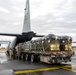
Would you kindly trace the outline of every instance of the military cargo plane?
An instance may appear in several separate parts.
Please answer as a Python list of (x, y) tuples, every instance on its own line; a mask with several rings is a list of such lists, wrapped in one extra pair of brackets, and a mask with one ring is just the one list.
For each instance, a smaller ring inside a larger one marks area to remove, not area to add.
[(29, 0), (27, 0), (26, 3), (25, 14), (24, 19), (23, 30), (22, 34), (14, 34), (4, 33), (0, 33), (0, 35), (11, 36), (16, 36), (16, 38), (13, 43), (15, 44), (13, 44), (14, 46), (13, 47), (17, 45), (19, 43), (26, 42), (24, 41), (29, 41), (34, 37), (43, 37), (40, 35), (36, 35), (36, 32), (35, 34), (32, 30), (31, 32), (30, 23), (30, 15), (29, 4)]

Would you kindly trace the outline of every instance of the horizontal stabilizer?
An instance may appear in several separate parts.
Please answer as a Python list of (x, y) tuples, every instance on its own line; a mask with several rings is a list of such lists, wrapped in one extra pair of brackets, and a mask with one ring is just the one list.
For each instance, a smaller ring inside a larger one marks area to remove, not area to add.
[(36, 35), (33, 37), (44, 37), (44, 35)]
[(6, 33), (0, 33), (0, 35), (9, 36), (19, 36), (23, 34), (18, 34)]

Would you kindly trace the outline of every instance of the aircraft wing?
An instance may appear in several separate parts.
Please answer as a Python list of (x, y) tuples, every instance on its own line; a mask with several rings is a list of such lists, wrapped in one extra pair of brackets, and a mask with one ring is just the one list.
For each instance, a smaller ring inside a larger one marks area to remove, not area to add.
[[(28, 32), (26, 33), (18, 34), (6, 33), (0, 33), (0, 35), (9, 36), (22, 36), (20, 35), (28, 34)], [(45, 35), (36, 35), (36, 32), (35, 35), (32, 37), (43, 37)]]
[(18, 34), (6, 33), (0, 33), (0, 35), (9, 36), (19, 36), (23, 34)]

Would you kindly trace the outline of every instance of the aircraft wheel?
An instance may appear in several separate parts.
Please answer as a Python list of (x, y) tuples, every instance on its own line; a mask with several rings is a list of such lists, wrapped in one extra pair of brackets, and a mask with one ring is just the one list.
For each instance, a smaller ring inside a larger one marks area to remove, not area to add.
[(28, 54), (25, 55), (25, 60), (28, 61)]
[(33, 64), (34, 61), (34, 57), (35, 59), (34, 55), (31, 55), (31, 61)]

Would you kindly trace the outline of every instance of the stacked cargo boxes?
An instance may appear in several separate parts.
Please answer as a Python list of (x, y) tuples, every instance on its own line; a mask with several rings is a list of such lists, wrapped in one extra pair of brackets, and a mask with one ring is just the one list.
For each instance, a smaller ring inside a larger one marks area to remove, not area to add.
[[(25, 54), (25, 59), (28, 59), (32, 62), (37, 61), (45, 62), (46, 63), (50, 63), (48, 64), (52, 63), (55, 64), (53, 63), (58, 63), (71, 61), (72, 51), (72, 44), (71, 46), (72, 42), (72, 38), (68, 36), (58, 36), (53, 34), (49, 34), (49, 35), (43, 37), (39, 39), (31, 41), (25, 43), (25, 50), (24, 48), (25, 52), (24, 50)], [(29, 57), (29, 58), (26, 57), (26, 55)], [(27, 50), (28, 48), (28, 52)]]

